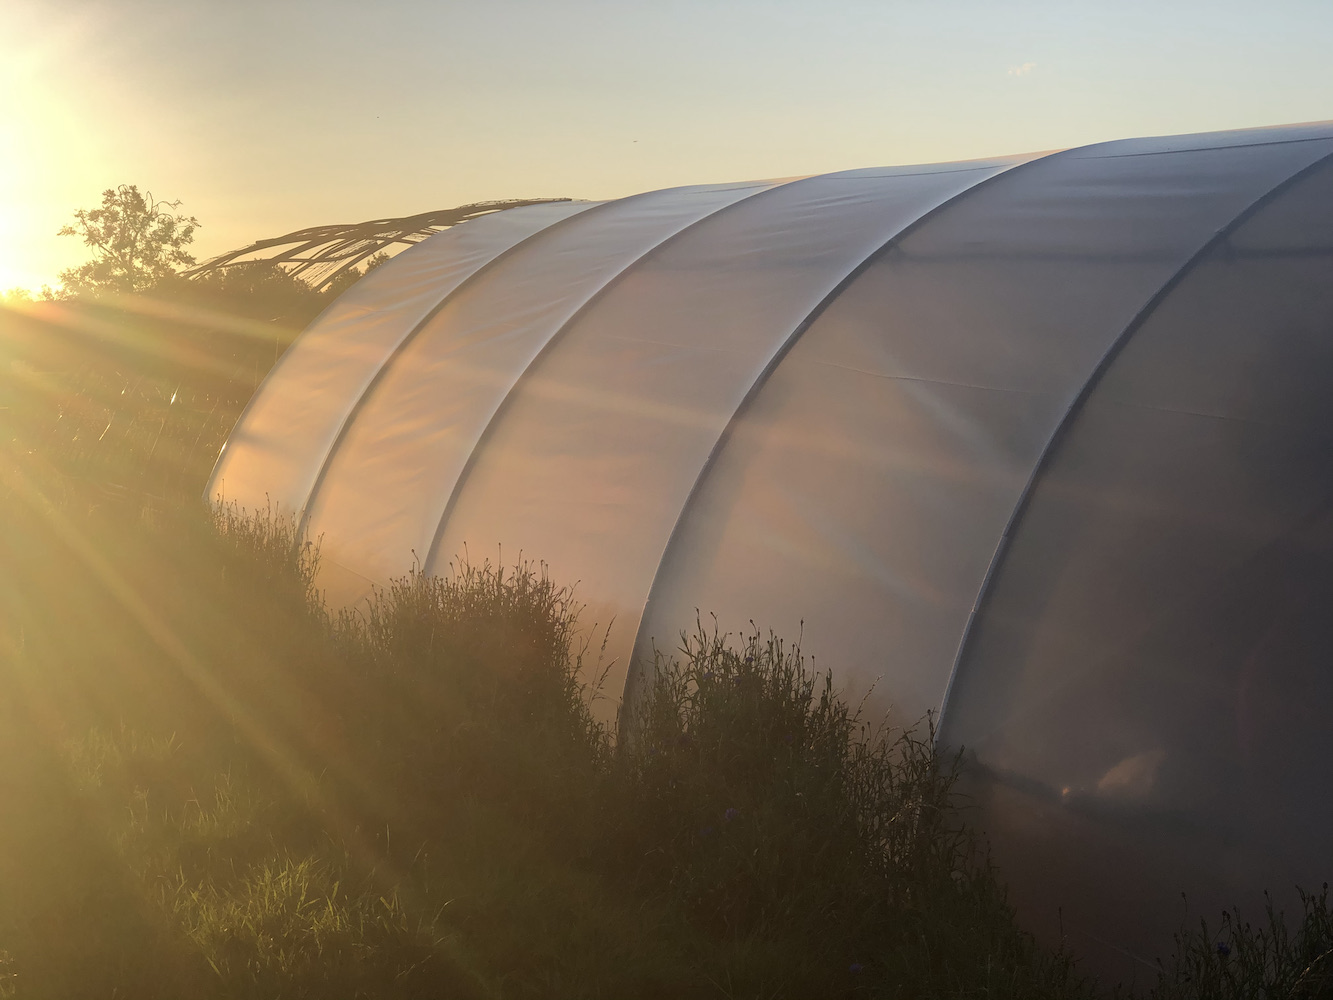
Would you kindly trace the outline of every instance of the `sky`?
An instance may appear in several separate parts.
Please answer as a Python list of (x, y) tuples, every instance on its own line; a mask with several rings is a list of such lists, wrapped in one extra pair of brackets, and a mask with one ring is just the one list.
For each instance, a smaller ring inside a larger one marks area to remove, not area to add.
[(0, 291), (56, 283), (58, 271), (87, 259), (86, 247), (56, 233), (78, 207), (94, 207), (106, 187), (133, 182), (201, 221), (194, 249), (200, 258), (306, 226), (410, 214), (479, 200), (557, 196), (603, 199), (678, 184), (789, 176), (866, 166), (943, 161), (1072, 146), (1109, 139), (1333, 119), (1333, 0), (1115, 0), (985, 0), (360, 0), (3, 0), (0, 4)]

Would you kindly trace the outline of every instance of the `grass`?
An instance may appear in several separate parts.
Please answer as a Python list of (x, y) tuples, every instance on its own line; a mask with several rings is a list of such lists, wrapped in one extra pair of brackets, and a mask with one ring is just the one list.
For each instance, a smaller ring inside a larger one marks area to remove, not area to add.
[[(725, 636), (699, 624), (657, 666), (622, 735), (596, 722), (598, 650), (579, 647), (575, 597), (536, 566), (462, 565), (447, 579), (410, 575), (378, 594), (364, 615), (330, 612), (313, 588), (318, 550), (272, 513), (204, 509), (196, 499), (217, 448), (274, 349), (249, 323), (170, 302), (0, 313), (0, 414), (6, 419), (0, 481), (0, 997), (1090, 997), (1100, 993), (1066, 956), (1045, 951), (1016, 925), (996, 873), (964, 821), (955, 791), (959, 762), (936, 749), (929, 718), (913, 731), (883, 730), (857, 715), (795, 647), (772, 635)], [(1290, 931), (1278, 913), (1254, 928), (1233, 915), (1183, 935), (1152, 997), (1329, 997), (1333, 926), (1325, 893), (1310, 896)]]
[(1286, 918), (1268, 902), (1261, 924), (1252, 925), (1233, 912), (1224, 910), (1215, 926), (1202, 919), (1196, 929), (1179, 932), (1176, 952), (1152, 994), (1152, 1000), (1204, 1000), (1208, 998), (1289, 998), (1293, 1000), (1312, 1000), (1333, 997), (1333, 912), (1329, 905), (1329, 887), (1326, 882), (1318, 893), (1299, 891), (1303, 911), (1294, 928), (1289, 927)]

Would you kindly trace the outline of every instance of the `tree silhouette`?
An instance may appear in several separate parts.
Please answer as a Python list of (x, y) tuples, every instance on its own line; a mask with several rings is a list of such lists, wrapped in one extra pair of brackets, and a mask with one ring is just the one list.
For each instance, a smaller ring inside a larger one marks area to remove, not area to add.
[(85, 264), (62, 271), (60, 276), (65, 292), (76, 295), (99, 295), (109, 293), (135, 293), (150, 289), (182, 268), (192, 266), (196, 259), (184, 249), (193, 241), (198, 219), (175, 214), (181, 201), (158, 201), (148, 192), (141, 193), (135, 184), (105, 189), (100, 208), (76, 210), (75, 224), (62, 227), (57, 235), (79, 237), (94, 250), (94, 258)]

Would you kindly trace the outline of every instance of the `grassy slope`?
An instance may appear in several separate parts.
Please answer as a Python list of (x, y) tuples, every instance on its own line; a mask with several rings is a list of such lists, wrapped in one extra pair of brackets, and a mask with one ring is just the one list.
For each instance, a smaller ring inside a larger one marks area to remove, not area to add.
[[(570, 595), (533, 572), (480, 569), (453, 581), (406, 579), (361, 620), (330, 616), (309, 591), (314, 554), (280, 524), (202, 512), (194, 501), (220, 442), (265, 367), (319, 302), (289, 299), (277, 324), (262, 296), (232, 294), (243, 307), (219, 315), (215, 298), (0, 316), (0, 567), (0, 997), (583, 996), (1086, 996), (1092, 990), (1015, 928), (1000, 888), (951, 806), (951, 763), (937, 759), (926, 734), (868, 734), (794, 651), (773, 640), (695, 635), (676, 663), (663, 663), (636, 739), (620, 744), (590, 721), (577, 652), (569, 649)], [(1322, 896), (1290, 940), (1231, 924), (1187, 939), (1161, 997), (1257, 994), (1319, 996), (1333, 930)]]

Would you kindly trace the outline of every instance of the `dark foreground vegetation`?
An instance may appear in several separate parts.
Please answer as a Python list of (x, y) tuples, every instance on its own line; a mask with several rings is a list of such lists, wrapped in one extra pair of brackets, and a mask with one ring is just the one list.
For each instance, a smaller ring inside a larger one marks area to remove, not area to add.
[[(197, 497), (219, 445), (259, 378), (323, 300), (258, 268), (229, 288), (179, 287), (150, 298), (38, 304), (0, 316), (0, 997), (1080, 997), (1097, 995), (1066, 957), (1044, 951), (1016, 927), (999, 883), (953, 794), (954, 761), (935, 752), (927, 722), (915, 732), (881, 732), (854, 715), (795, 649), (763, 635), (729, 638), (700, 629), (662, 663), (629, 739), (594, 721), (598, 650), (579, 646), (575, 597), (532, 566), (463, 568), (451, 579), (405, 578), (357, 617), (329, 612), (312, 586), (318, 552), (279, 518), (205, 509)], [(1225, 920), (1185, 936), (1154, 997), (1331, 997), (1333, 920), (1326, 894), (1308, 898), (1304, 922)]]

